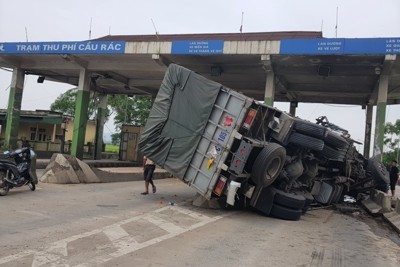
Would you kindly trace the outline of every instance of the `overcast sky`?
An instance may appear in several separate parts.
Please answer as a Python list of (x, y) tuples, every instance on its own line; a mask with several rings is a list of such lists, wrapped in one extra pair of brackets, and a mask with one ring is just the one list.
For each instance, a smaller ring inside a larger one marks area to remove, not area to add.
[[(89, 39), (90, 20), (92, 20), (91, 38), (95, 38), (110, 34), (116, 35), (154, 34), (153, 20), (159, 34), (210, 33), (239, 32), (242, 12), (244, 11), (243, 32), (293, 31), (323, 31), (323, 37), (335, 37), (336, 11), (338, 6), (338, 24), (337, 37), (400, 37), (400, 0), (304, 0), (300, 1), (290, 0), (241, 0), (204, 0), (200, 1), (178, 0), (140, 0), (109, 1), (99, 0), (71, 0), (67, 1), (47, 0), (0, 0), (0, 42), (18, 42), (27, 40), (31, 42), (52, 41), (80, 41)], [(304, 104), (300, 103), (297, 114), (304, 119), (312, 120), (321, 115), (327, 115), (330, 120), (350, 130), (354, 139), (363, 140), (365, 115), (359, 106), (341, 106)], [(28, 76), (26, 78), (22, 109), (32, 110), (37, 109), (49, 109), (50, 105), (58, 95), (72, 86), (47, 81), (43, 84), (36, 84), (36, 77)], [(0, 108), (7, 108), (8, 88), (11, 80), (10, 73), (0, 70)], [(400, 106), (396, 105), (388, 108), (387, 121), (395, 121), (400, 115)], [(108, 123), (105, 132), (114, 132), (113, 123)], [(287, 110), (288, 104), (279, 104), (278, 107)]]

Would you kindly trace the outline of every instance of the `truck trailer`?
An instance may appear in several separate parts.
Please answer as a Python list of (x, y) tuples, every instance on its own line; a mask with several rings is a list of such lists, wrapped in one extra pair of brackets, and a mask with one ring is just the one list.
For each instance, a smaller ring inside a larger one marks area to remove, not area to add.
[(290, 220), (298, 220), (314, 201), (324, 206), (341, 202), (345, 195), (355, 196), (376, 189), (387, 191), (389, 181), (388, 172), (378, 156), (367, 159), (356, 150), (354, 141), (346, 130), (332, 123), (324, 116), (317, 118), (315, 123), (298, 118), (276, 108), (262, 103), (178, 65), (170, 64), (163, 80), (138, 145), (141, 152), (157, 164), (193, 188), (205, 198), (217, 200), (222, 206), (245, 207), (253, 207), (265, 215)]

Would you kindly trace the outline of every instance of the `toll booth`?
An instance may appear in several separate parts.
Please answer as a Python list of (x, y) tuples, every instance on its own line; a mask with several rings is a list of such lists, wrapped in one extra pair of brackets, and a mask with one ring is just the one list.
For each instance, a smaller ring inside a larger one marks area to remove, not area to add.
[(143, 127), (134, 126), (130, 125), (122, 125), (121, 132), (121, 138), (119, 154), (119, 159), (123, 161), (127, 161), (140, 162), (142, 161), (142, 155), (138, 150), (138, 144), (140, 136), (143, 130)]

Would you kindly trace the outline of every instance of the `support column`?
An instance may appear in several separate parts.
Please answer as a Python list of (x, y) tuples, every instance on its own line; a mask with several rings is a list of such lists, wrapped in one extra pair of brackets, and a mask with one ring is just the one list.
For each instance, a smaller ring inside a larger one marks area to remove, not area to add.
[(384, 129), (385, 125), (386, 107), (387, 101), (388, 85), (389, 75), (381, 75), (380, 77), (378, 91), (378, 96), (376, 114), (375, 132), (374, 143), (374, 156), (380, 154), (382, 155), (383, 151), (384, 139)]
[(5, 146), (14, 149), (17, 147), (18, 134), (19, 130), (20, 116), (21, 106), (23, 93), (24, 81), (25, 75), (24, 70), (17, 68), (13, 70), (12, 78), (12, 82), (10, 88), (9, 98), (8, 105), (6, 121), (5, 136)]
[(53, 127), (52, 135), (51, 140), (52, 143), (55, 143), (56, 139), (57, 124), (54, 124)]
[(369, 104), (366, 107), (366, 118), (365, 127), (364, 146), (364, 157), (368, 159), (370, 154), (371, 137), (372, 121), (373, 105)]
[(296, 110), (298, 106), (298, 102), (296, 101), (291, 101), (290, 104), (290, 109), (289, 113), (293, 116), (295, 117), (296, 115)]
[(273, 72), (272, 71), (268, 71), (267, 74), (266, 80), (265, 91), (264, 104), (268, 105), (273, 106), (275, 91), (275, 76)]
[(103, 136), (104, 129), (104, 125), (106, 121), (107, 111), (107, 107), (108, 95), (101, 95), (99, 105), (97, 110), (96, 127), (95, 148), (95, 159), (98, 160), (102, 159)]
[(75, 107), (74, 126), (71, 148), (71, 155), (75, 156), (80, 159), (84, 158), (83, 157), (83, 150), (85, 138), (86, 128), (88, 117), (89, 95), (90, 73), (85, 69), (81, 69), (80, 72), (79, 82), (76, 103)]

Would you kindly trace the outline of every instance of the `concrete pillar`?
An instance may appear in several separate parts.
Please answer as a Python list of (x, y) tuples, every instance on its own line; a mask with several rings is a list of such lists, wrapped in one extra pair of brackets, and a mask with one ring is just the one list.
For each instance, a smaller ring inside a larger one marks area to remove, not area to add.
[(376, 114), (375, 132), (374, 143), (374, 156), (380, 154), (382, 155), (383, 151), (384, 139), (384, 133), (385, 121), (386, 111), (387, 99), (389, 75), (381, 75), (380, 77), (378, 90), (378, 94)]
[(372, 121), (373, 106), (369, 104), (366, 107), (366, 118), (365, 127), (364, 146), (364, 157), (368, 159), (370, 154), (371, 137)]
[(36, 129), (35, 134), (35, 140), (33, 141), (37, 142), (35, 141), (40, 141), (39, 138), (39, 124), (36, 124), (36, 128), (34, 129)]
[(264, 104), (268, 105), (273, 106), (275, 91), (275, 76), (273, 72), (268, 70), (266, 80), (265, 91)]
[(94, 158), (97, 160), (103, 159), (102, 158), (103, 134), (104, 130), (104, 125), (106, 121), (108, 95), (100, 95), (100, 100), (97, 111), (96, 126), (95, 147), (95, 153)]
[(51, 139), (51, 143), (52, 141), (54, 143), (56, 139), (57, 124), (54, 124), (53, 127), (52, 135)]
[(83, 150), (85, 138), (86, 128), (88, 117), (89, 96), (90, 74), (86, 69), (81, 69), (80, 72), (79, 82), (76, 103), (75, 107), (74, 126), (71, 148), (71, 155), (72, 155), (80, 159), (84, 158), (83, 157)]
[(298, 102), (294, 101), (291, 101), (290, 104), (290, 109), (289, 113), (293, 116), (296, 116), (296, 110), (298, 106)]
[(7, 112), (5, 134), (5, 146), (14, 149), (17, 147), (18, 134), (19, 130), (20, 116), (21, 106), (23, 93), (24, 81), (25, 75), (24, 70), (17, 68), (13, 70), (12, 78), (12, 82), (10, 88)]

